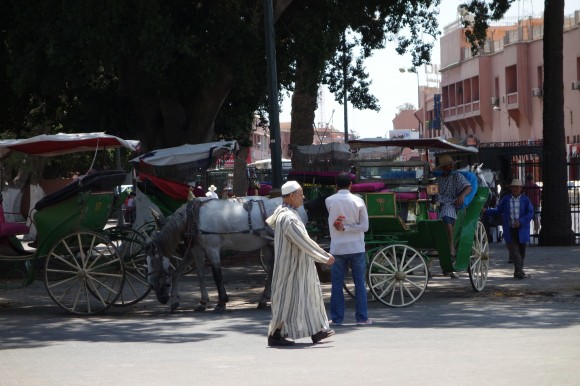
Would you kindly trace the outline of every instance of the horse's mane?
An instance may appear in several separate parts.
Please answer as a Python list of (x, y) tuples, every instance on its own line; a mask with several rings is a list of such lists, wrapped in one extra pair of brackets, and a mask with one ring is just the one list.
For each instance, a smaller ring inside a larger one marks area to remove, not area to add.
[(183, 236), (183, 234), (187, 225), (187, 210), (186, 205), (182, 205), (178, 210), (168, 217), (166, 219), (165, 223), (154, 239), (153, 242), (158, 250), (165, 256), (171, 256)]

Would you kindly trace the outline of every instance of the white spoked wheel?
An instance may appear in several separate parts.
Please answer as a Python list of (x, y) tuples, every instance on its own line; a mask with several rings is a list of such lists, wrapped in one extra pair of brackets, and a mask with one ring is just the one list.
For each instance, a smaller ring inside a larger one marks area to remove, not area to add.
[(85, 315), (97, 314), (111, 307), (120, 295), (123, 288), (125, 276), (124, 266), (115, 246), (104, 236), (94, 232), (85, 231), (67, 235), (56, 243), (50, 251), (46, 258), (45, 275), (45, 286), (51, 298), (62, 308), (74, 314)]
[(146, 239), (144, 235), (128, 227), (113, 227), (105, 230), (109, 239), (117, 249), (119, 255), (123, 261), (125, 269), (125, 282), (121, 294), (114, 304), (116, 306), (127, 306), (135, 304), (143, 299), (150, 293), (151, 289), (147, 280), (147, 265), (145, 249), (146, 247)]
[[(170, 262), (170, 267), (175, 271), (180, 264), (182, 263), (183, 257), (187, 249), (184, 243), (179, 243), (177, 246), (175, 251), (171, 257), (169, 258)], [(158, 231), (155, 222), (147, 222), (136, 231), (144, 235), (145, 239), (145, 244), (151, 241), (155, 238)], [(193, 259), (191, 263), (187, 266), (182, 268), (181, 275), (185, 275), (193, 272), (196, 268), (195, 260)]]
[(415, 302), (421, 297), (427, 286), (428, 282), (428, 269), (424, 257), (416, 250), (408, 245), (398, 244), (393, 244), (379, 250), (372, 256), (367, 273), (368, 279), (368, 284), (372, 293), (377, 300), (386, 305), (392, 307), (402, 307), (407, 306)]
[(485, 286), (488, 277), (489, 261), (489, 245), (486, 231), (482, 222), (478, 221), (475, 232), (474, 237), (468, 270), (470, 281), (473, 289), (478, 292), (482, 291)]

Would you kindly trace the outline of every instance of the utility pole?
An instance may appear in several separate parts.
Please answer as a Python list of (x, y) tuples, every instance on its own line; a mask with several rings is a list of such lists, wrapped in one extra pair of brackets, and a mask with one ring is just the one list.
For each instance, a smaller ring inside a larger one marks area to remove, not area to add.
[(343, 92), (344, 120), (344, 139), (345, 143), (348, 143), (349, 136), (348, 133), (348, 108), (347, 104), (348, 104), (347, 94), (348, 90), (347, 83), (347, 78), (348, 64), (346, 60), (347, 56), (346, 38), (346, 34), (343, 30), (343, 82), (344, 88)]
[(275, 38), (273, 16), (273, 9), (272, 0), (263, 0), (264, 12), (266, 52), (267, 60), (267, 76), (269, 107), (270, 135), (271, 162), (272, 170), (272, 189), (277, 190), (281, 189), (282, 182), (281, 145), (278, 100), (278, 91), (275, 44)]

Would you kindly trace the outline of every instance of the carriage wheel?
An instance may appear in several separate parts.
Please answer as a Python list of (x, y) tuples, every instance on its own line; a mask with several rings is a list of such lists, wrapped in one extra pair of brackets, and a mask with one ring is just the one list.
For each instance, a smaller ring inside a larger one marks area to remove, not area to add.
[(419, 299), (427, 287), (428, 279), (428, 272), (427, 265), (424, 258), (418, 251), (407, 245), (397, 244), (393, 244), (378, 250), (371, 259), (369, 264), (369, 268), (367, 272), (368, 284), (374, 297), (382, 303), (391, 307), (402, 307), (410, 305)]
[(480, 292), (485, 286), (488, 277), (489, 259), (489, 246), (487, 234), (481, 221), (478, 221), (475, 232), (474, 237), (468, 270), (470, 281), (474, 291)]
[[(144, 235), (147, 243), (151, 241), (155, 236), (157, 232), (157, 228), (155, 222), (148, 222), (141, 226), (138, 230), (138, 232)], [(181, 263), (184, 257), (182, 257), (186, 250), (185, 243), (180, 243), (177, 247), (175, 252), (170, 258), (170, 265), (175, 271)], [(186, 267), (183, 268), (181, 275), (185, 275), (192, 272), (196, 269), (195, 260), (194, 258), (191, 263)]]
[(67, 235), (56, 243), (52, 248), (46, 258), (45, 273), (45, 286), (51, 298), (62, 308), (74, 314), (85, 315), (97, 314), (109, 308), (119, 297), (123, 288), (125, 275), (123, 263), (115, 247), (106, 237), (94, 232), (85, 231)]
[(118, 253), (123, 261), (125, 269), (125, 280), (121, 294), (114, 304), (116, 306), (127, 306), (135, 304), (143, 299), (150, 293), (151, 289), (147, 280), (146, 242), (146, 238), (140, 233), (128, 227), (113, 227), (105, 230), (109, 239), (116, 248)]

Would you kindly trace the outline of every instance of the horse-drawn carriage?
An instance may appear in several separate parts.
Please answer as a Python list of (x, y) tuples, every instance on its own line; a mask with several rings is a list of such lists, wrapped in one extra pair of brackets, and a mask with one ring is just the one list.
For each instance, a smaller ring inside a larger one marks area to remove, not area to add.
[[(29, 285), (38, 276), (42, 275), (49, 296), (62, 308), (72, 313), (84, 315), (99, 313), (114, 305), (126, 305), (133, 304), (145, 297), (150, 290), (146, 280), (144, 248), (145, 238), (128, 228), (105, 228), (117, 198), (114, 190), (126, 180), (127, 173), (122, 169), (90, 172), (37, 202), (31, 210), (26, 224), (5, 221), (3, 209), (1, 213), (0, 236), (0, 281), (5, 288)], [(22, 140), (6, 140), (0, 142), (0, 154), (4, 156), (13, 151), (40, 156), (52, 156), (81, 151), (93, 151), (123, 147), (135, 152), (138, 143), (99, 133), (44, 135)], [(29, 234), (31, 228), (36, 229), (36, 238), (31, 248), (25, 248), (19, 235)]]
[[(466, 199), (464, 206), (458, 210), (458, 218), (454, 227), (453, 242), (456, 247), (456, 256), (452, 256), (445, 225), (437, 217), (436, 197), (438, 189), (426, 158), (405, 161), (390, 161), (356, 160), (357, 183), (352, 185), (352, 191), (361, 195), (366, 202), (370, 226), (365, 238), (368, 262), (367, 273), (367, 284), (375, 299), (388, 306), (401, 307), (414, 303), (422, 296), (429, 282), (429, 269), (430, 261), (437, 258), (443, 272), (467, 271), (474, 291), (482, 291), (486, 283), (489, 264), (488, 241), (483, 224), (479, 221), (481, 210), (489, 195), (489, 189), (485, 181), (469, 171), (462, 171), (472, 185), (472, 192)], [(477, 152), (476, 148), (459, 146), (440, 139), (392, 140), (377, 139), (349, 141), (349, 146), (355, 151), (369, 147), (402, 147), (424, 151), (423, 158), (428, 150), (473, 153)]]
[[(368, 264), (368, 285), (374, 297), (389, 306), (398, 307), (410, 305), (419, 299), (429, 283), (429, 262), (437, 257), (443, 272), (468, 271), (473, 290), (481, 291), (486, 284), (489, 261), (487, 235), (479, 219), (481, 209), (489, 194), (488, 186), (471, 172), (465, 172), (472, 185), (472, 196), (466, 199), (466, 207), (459, 210), (453, 238), (457, 254), (452, 257), (445, 224), (435, 216), (437, 187), (433, 182), (429, 163), (421, 159), (413, 161), (354, 160), (358, 183), (352, 189), (364, 197), (369, 212), (370, 228), (366, 237)], [(206, 254), (211, 262), (220, 295), (220, 302), (223, 306), (227, 300), (219, 268), (219, 249), (228, 246), (245, 251), (268, 247), (268, 234), (264, 221), (271, 209), (264, 208), (264, 203), (251, 197), (246, 197), (237, 204), (221, 200), (198, 199), (180, 208), (171, 218), (171, 226), (163, 228), (148, 252), (151, 261), (149, 279), (160, 300), (171, 301), (172, 310), (178, 306), (177, 282), (178, 276), (167, 270), (165, 261), (179, 239), (192, 241), (193, 253), (197, 252), (198, 264)], [(359, 140), (348, 143), (353, 150), (369, 147), (408, 147), (416, 149), (476, 153), (478, 149), (455, 145), (440, 139), (423, 140)], [(202, 300), (208, 299), (202, 282)], [(399, 151), (389, 150), (390, 157), (398, 155)], [(267, 286), (262, 300), (267, 296)]]

